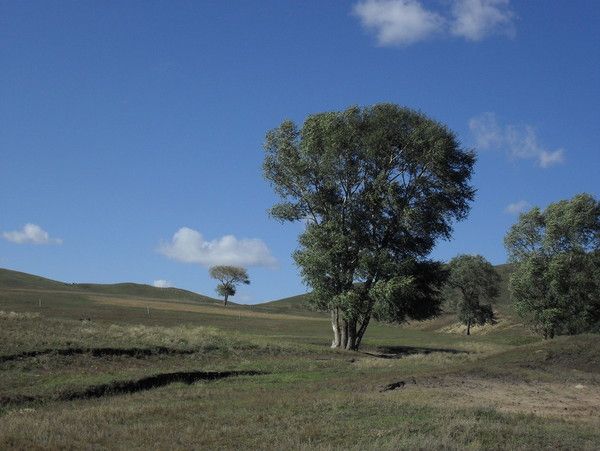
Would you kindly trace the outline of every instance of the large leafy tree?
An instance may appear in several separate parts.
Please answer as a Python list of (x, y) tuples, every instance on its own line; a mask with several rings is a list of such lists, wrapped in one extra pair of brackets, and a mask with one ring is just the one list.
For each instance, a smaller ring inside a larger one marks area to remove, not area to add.
[(309, 116), (300, 130), (292, 121), (286, 121), (266, 135), (264, 173), (282, 200), (271, 209), (271, 215), (283, 221), (305, 221), (306, 228), (299, 238), (299, 249), (293, 254), (306, 284), (312, 288), (311, 301), (316, 308), (330, 312), (333, 331), (332, 346), (357, 350), (371, 319), (400, 323), (409, 319), (425, 319), (439, 312), (441, 299), (440, 292), (446, 277), (442, 264), (425, 259), (438, 238), (450, 238), (453, 220), (464, 219), (475, 193), (469, 183), (475, 159), (473, 153), (462, 149), (453, 133), (443, 125), (418, 112), (391, 104), (379, 104), (368, 108), (353, 107), (341, 112), (328, 112)]
[(533, 329), (549, 339), (558, 334), (575, 334), (588, 331), (600, 331), (600, 202), (588, 194), (580, 194), (570, 199), (552, 203), (544, 211), (536, 207), (520, 215), (519, 221), (511, 227), (505, 238), (505, 244), (511, 260), (517, 264), (510, 281), (511, 292), (517, 312), (531, 324)]
[(219, 295), (224, 297), (224, 306), (227, 306), (229, 296), (234, 296), (236, 293), (237, 285), (242, 284), (250, 285), (250, 280), (246, 269), (241, 267), (222, 265), (217, 266), (212, 266), (209, 270), (209, 275), (220, 282), (216, 287), (216, 291)]
[(451, 260), (448, 265), (449, 272), (448, 283), (449, 287), (458, 295), (451, 297), (459, 320), (467, 326), (467, 335), (470, 335), (471, 326), (475, 324), (482, 325), (495, 322), (495, 318), (491, 303), (499, 294), (500, 277), (493, 267), (482, 255), (459, 255)]

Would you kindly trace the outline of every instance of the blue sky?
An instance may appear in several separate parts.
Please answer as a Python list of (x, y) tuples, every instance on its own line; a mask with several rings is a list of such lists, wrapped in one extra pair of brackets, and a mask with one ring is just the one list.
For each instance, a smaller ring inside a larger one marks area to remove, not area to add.
[(291, 257), (301, 225), (276, 223), (265, 212), (276, 199), (261, 173), (264, 133), (288, 118), (300, 123), (310, 113), (390, 101), (418, 109), (454, 129), (465, 147), (476, 148), (479, 157), (473, 182), (478, 191), (469, 219), (457, 225), (452, 241), (439, 243), (432, 257), (446, 260), (459, 253), (480, 253), (495, 264), (506, 261), (501, 239), (521, 208), (549, 203), (582, 192), (600, 194), (600, 3), (596, 1), (421, 0), (307, 1), (38, 1), (0, 1), (0, 266), (70, 282), (166, 281), (176, 286), (213, 295), (214, 283), (208, 278), (206, 266), (218, 261), (249, 265), (252, 284), (241, 289), (235, 301), (253, 303), (296, 294), (304, 290)]

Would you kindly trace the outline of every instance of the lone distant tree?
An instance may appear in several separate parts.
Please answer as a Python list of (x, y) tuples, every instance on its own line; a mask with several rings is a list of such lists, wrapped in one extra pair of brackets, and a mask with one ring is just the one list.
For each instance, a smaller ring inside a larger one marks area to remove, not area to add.
[(218, 280), (220, 283), (216, 286), (216, 291), (219, 295), (224, 297), (224, 306), (227, 306), (229, 296), (234, 296), (236, 293), (236, 287), (240, 284), (250, 284), (249, 276), (246, 269), (241, 267), (220, 265), (221, 266), (214, 266), (209, 269), (209, 273), (212, 278)]
[(300, 130), (292, 121), (286, 121), (266, 135), (264, 172), (282, 201), (271, 208), (271, 215), (282, 221), (305, 221), (306, 228), (299, 238), (299, 249), (293, 254), (304, 281), (313, 290), (309, 300), (317, 309), (330, 312), (333, 332), (332, 348), (358, 349), (371, 319), (400, 323), (410, 319), (422, 320), (440, 313), (441, 289), (445, 281), (443, 264), (425, 259), (438, 239), (450, 238), (453, 221), (463, 219), (467, 214), (475, 192), (469, 183), (475, 159), (474, 153), (462, 149), (454, 134), (443, 125), (418, 112), (391, 104), (379, 104), (367, 108), (352, 107), (344, 111), (310, 115)]
[(552, 203), (544, 211), (536, 207), (520, 215), (518, 222), (512, 226), (504, 239), (510, 260), (517, 265), (510, 279), (511, 293), (516, 310), (522, 318), (531, 324), (532, 328), (546, 338), (552, 338), (556, 335), (600, 331), (600, 202), (588, 194), (579, 194), (570, 199)]
[[(458, 296), (453, 298), (458, 318), (460, 322), (467, 326), (466, 334), (470, 335), (471, 325), (483, 325), (487, 323), (495, 324), (495, 318), (491, 303), (499, 294), (500, 277), (493, 267), (482, 255), (460, 255), (452, 259), (448, 265), (449, 272), (448, 285), (457, 292)], [(487, 304), (482, 304), (481, 301), (487, 301)]]

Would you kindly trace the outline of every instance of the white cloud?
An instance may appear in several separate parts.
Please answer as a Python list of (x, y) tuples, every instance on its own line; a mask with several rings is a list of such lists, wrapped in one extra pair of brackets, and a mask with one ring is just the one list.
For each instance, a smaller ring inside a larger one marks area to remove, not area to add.
[(426, 9), (416, 0), (364, 0), (354, 5), (354, 13), (358, 16), (365, 27), (375, 31), (380, 45), (405, 45), (421, 41), (442, 30), (444, 25), (444, 20), (442, 16)]
[[(496, 34), (514, 35), (514, 13), (510, 10), (509, 0), (452, 0), (450, 11), (437, 11), (425, 8), (419, 0), (361, 0), (353, 6), (353, 13), (359, 17), (361, 22), (364, 27), (375, 32), (379, 45), (409, 45), (429, 38), (436, 34), (459, 37), (472, 41), (478, 41), (489, 35)], [(444, 6), (447, 2), (440, 0), (437, 4)]]
[(507, 213), (514, 214), (518, 214), (530, 209), (531, 205), (530, 203), (524, 200), (521, 200), (514, 203), (509, 204), (505, 209), (506, 214)]
[(171, 281), (170, 283), (169, 281), (162, 279), (157, 279), (159, 280), (154, 280), (153, 285), (154, 287), (161, 288), (167, 288), (172, 287)]
[(549, 150), (540, 144), (538, 136), (535, 128), (529, 125), (519, 126), (511, 124), (504, 126), (500, 125), (494, 113), (488, 113), (469, 119), (469, 127), (477, 148), (481, 150), (490, 149), (505, 149), (511, 158), (518, 159), (534, 159), (539, 166), (543, 168), (547, 168), (553, 165), (563, 163), (565, 158), (563, 149)]
[(514, 14), (510, 9), (509, 4), (509, 0), (454, 0), (452, 7), (452, 14), (453, 18), (451, 28), (452, 34), (462, 37), (472, 41), (478, 41), (489, 35), (498, 33), (513, 36), (515, 32), (513, 20)]
[(226, 235), (220, 238), (209, 241), (205, 240), (201, 233), (188, 227), (181, 227), (173, 236), (170, 242), (160, 244), (159, 252), (172, 259), (186, 263), (197, 263), (207, 267), (215, 265), (229, 265), (245, 267), (255, 266), (270, 267), (275, 267), (277, 263), (266, 244), (261, 239), (238, 239), (232, 235)]
[(3, 237), (7, 240), (17, 244), (34, 244), (38, 245), (51, 244), (62, 244), (63, 240), (62, 239), (50, 237), (50, 235), (39, 226), (31, 223), (26, 223), (21, 230), (7, 232), (3, 232)]

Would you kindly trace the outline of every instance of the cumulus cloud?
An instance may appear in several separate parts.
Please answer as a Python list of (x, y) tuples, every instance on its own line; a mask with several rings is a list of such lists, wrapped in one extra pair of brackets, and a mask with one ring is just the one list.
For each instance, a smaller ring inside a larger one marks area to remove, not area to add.
[(478, 41), (489, 35), (498, 33), (513, 36), (515, 32), (513, 20), (515, 15), (511, 10), (509, 4), (509, 0), (455, 0), (452, 5), (452, 21), (451, 30), (452, 34), (459, 36), (472, 41)]
[(154, 287), (161, 288), (167, 288), (172, 287), (171, 281), (170, 283), (169, 281), (162, 279), (157, 279), (159, 280), (154, 280), (153, 285)]
[[(375, 32), (379, 44), (383, 46), (390, 45), (399, 45), (404, 46), (425, 40), (437, 34), (447, 36), (456, 36), (472, 41), (477, 41), (494, 34), (514, 35), (514, 14), (510, 8), (509, 0), (451, 0), (449, 11), (426, 9), (419, 0), (361, 0), (353, 6), (353, 13), (358, 17), (365, 28)], [(447, 2), (439, 0), (438, 5), (443, 7)]]
[(510, 157), (514, 159), (533, 159), (540, 167), (545, 168), (565, 162), (564, 149), (549, 150), (540, 143), (536, 130), (530, 125), (525, 125), (521, 126), (510, 124), (504, 126), (499, 123), (495, 114), (488, 112), (469, 120), (469, 128), (476, 145), (478, 149), (482, 150), (491, 149), (505, 149)]
[(16, 244), (33, 244), (37, 245), (56, 244), (62, 244), (63, 240), (62, 239), (50, 237), (49, 233), (44, 230), (39, 226), (31, 223), (26, 223), (21, 230), (5, 232), (2, 234), (5, 239)]
[(159, 252), (172, 259), (186, 263), (196, 263), (207, 267), (215, 265), (228, 265), (246, 267), (254, 266), (269, 267), (275, 267), (277, 263), (266, 244), (261, 239), (238, 239), (232, 235), (228, 235), (209, 241), (205, 240), (201, 233), (188, 227), (181, 227), (173, 236), (169, 242), (163, 243), (159, 246)]
[(354, 6), (354, 12), (360, 19), (362, 24), (368, 29), (374, 30), (380, 45), (407, 45), (425, 39), (439, 31), (443, 28), (444, 20), (442, 16), (426, 9), (417, 0), (364, 0)]
[(514, 203), (509, 204), (505, 209), (505, 212), (511, 214), (518, 214), (530, 209), (531, 205), (530, 203), (524, 200), (521, 200)]

